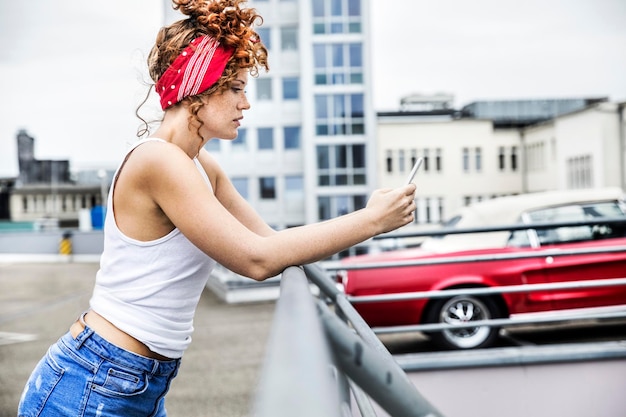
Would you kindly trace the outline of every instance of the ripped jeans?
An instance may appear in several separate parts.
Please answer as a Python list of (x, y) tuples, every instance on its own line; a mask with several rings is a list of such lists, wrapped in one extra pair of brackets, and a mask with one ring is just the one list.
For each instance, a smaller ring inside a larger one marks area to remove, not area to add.
[(140, 356), (115, 346), (99, 336), (87, 326), (74, 340), (69, 332), (52, 345), (33, 371), (26, 385), (18, 407), (18, 417), (74, 416), (79, 417), (149, 416), (166, 417), (164, 397), (179, 368), (180, 360), (161, 361)]

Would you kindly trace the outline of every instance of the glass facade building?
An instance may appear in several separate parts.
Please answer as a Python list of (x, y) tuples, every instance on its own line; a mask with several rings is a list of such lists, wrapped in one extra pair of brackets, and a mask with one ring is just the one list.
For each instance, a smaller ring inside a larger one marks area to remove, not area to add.
[[(269, 53), (270, 72), (261, 71), (257, 78), (250, 77), (247, 92), (251, 107), (244, 115), (238, 138), (233, 141), (210, 140), (206, 147), (224, 168), (237, 188), (272, 227), (280, 229), (332, 218), (364, 207), (376, 180), (375, 136), (376, 117), (371, 100), (368, 45), (369, 31), (369, 0), (250, 0), (247, 5), (255, 8), (263, 18), (262, 24), (256, 28)], [(166, 22), (179, 18), (166, 1)]]

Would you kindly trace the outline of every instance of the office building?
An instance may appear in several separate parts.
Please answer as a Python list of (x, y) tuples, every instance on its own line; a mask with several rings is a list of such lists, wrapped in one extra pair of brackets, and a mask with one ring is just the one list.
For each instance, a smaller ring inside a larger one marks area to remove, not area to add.
[[(207, 147), (225, 169), (239, 191), (275, 229), (281, 229), (327, 219), (364, 207), (376, 180), (375, 135), (375, 116), (371, 95), (368, 0), (255, 0), (247, 3), (263, 16), (263, 24), (256, 29), (268, 49), (270, 71), (249, 80), (248, 96), (252, 109), (244, 114), (245, 118), (236, 141), (210, 141)], [(166, 1), (166, 22), (180, 18)]]

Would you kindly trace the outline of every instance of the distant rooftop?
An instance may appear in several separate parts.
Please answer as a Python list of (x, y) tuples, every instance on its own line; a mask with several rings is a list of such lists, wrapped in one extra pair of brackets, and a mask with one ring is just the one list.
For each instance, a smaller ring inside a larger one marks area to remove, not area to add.
[(429, 95), (423, 94), (415, 93), (401, 98), (399, 111), (385, 111), (376, 113), (378, 117), (408, 117), (412, 116), (423, 117), (441, 117), (450, 118), (459, 112), (453, 108), (454, 96), (450, 94), (442, 93), (438, 93)]
[(507, 127), (523, 126), (549, 120), (564, 114), (584, 109), (594, 104), (608, 101), (608, 98), (582, 98), (560, 99), (516, 100), (489, 100), (472, 102), (461, 109), (461, 117), (492, 120), (496, 126)]
[(453, 109), (454, 96), (450, 94), (440, 93), (429, 95), (416, 93), (403, 97), (400, 102), (402, 111), (436, 111), (449, 110)]
[(426, 95), (415, 94), (402, 98), (401, 103), (401, 109), (397, 111), (378, 112), (377, 117), (418, 117), (422, 118), (445, 117), (458, 119), (463, 118), (491, 120), (496, 127), (522, 127), (552, 119), (561, 115), (584, 109), (595, 104), (608, 101), (607, 97), (589, 98), (544, 99), (510, 100), (493, 100), (475, 101), (458, 110), (452, 109), (453, 96), (444, 94)]

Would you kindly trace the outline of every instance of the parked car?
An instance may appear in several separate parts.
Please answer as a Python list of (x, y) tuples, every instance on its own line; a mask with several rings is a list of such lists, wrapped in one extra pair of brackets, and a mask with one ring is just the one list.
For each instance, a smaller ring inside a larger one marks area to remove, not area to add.
[[(517, 225), (534, 223), (538, 229), (511, 230), (483, 233), (451, 234), (429, 237), (419, 247), (343, 258), (338, 276), (347, 296), (363, 296), (441, 290), (566, 282), (626, 277), (626, 252), (530, 257), (546, 250), (583, 250), (626, 244), (626, 223), (615, 223), (626, 219), (626, 210), (621, 189), (605, 189), (534, 193), (493, 199), (465, 207), (443, 225), (444, 229), (466, 229)], [(411, 325), (433, 323), (469, 323), (473, 321), (509, 317), (513, 315), (607, 306), (626, 305), (626, 286), (601, 287), (484, 295), (458, 295), (442, 298), (354, 303), (356, 309), (371, 327)], [(428, 334), (440, 347), (452, 349), (470, 349), (490, 346), (498, 339), (498, 327), (479, 326), (452, 330), (434, 331)], [(424, 261), (450, 257), (468, 257), (466, 261), (443, 264), (365, 268), (370, 263)], [(600, 221), (612, 219), (614, 223), (582, 225), (541, 229), (537, 223)], [(472, 262), (472, 258), (488, 256), (496, 260)], [(518, 259), (496, 259), (506, 255), (521, 255)]]

